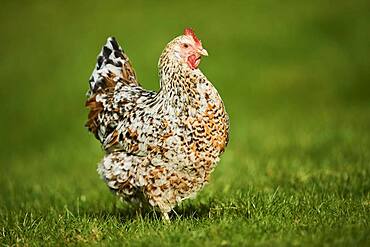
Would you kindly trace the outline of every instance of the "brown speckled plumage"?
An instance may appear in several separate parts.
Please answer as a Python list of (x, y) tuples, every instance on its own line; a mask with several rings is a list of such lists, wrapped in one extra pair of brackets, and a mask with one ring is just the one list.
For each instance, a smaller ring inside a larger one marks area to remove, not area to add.
[(114, 38), (109, 38), (101, 53), (98, 57), (98, 62), (90, 80), (90, 88), (86, 105), (90, 110), (89, 117), (86, 125), (101, 143), (106, 153), (98, 168), (99, 172), (111, 190), (124, 199), (144, 200), (159, 208), (166, 220), (169, 211), (184, 199), (192, 197), (208, 182), (210, 174), (216, 165), (228, 142), (228, 117), (221, 98), (217, 91), (197, 67), (201, 58), (197, 54), (207, 54), (193, 33), (189, 34), (191, 30), (187, 29), (185, 34), (174, 39), (166, 46), (159, 60), (160, 92), (154, 92), (143, 89), (138, 82), (134, 71), (127, 57)]

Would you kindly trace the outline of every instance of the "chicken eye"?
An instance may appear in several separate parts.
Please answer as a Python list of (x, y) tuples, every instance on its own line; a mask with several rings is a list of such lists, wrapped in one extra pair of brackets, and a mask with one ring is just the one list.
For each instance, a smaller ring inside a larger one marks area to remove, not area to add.
[(190, 46), (187, 44), (182, 45), (185, 47), (183, 48), (188, 48)]

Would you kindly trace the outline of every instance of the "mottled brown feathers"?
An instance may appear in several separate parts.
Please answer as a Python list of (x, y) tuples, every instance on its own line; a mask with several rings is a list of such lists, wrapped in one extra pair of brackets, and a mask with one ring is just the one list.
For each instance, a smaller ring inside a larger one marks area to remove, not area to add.
[(196, 43), (201, 43), (189, 28), (183, 36), (178, 37), (169, 43), (160, 58), (159, 69), (161, 88), (159, 92), (147, 91), (138, 84), (135, 73), (128, 58), (114, 38), (109, 38), (98, 58), (97, 65), (90, 79), (90, 88), (86, 105), (90, 110), (86, 125), (101, 143), (105, 153), (105, 158), (99, 163), (98, 171), (111, 190), (125, 200), (138, 200), (159, 208), (165, 219), (169, 219), (167, 213), (184, 200), (193, 197), (209, 180), (210, 175), (217, 164), (220, 156), (224, 151), (228, 141), (228, 131), (229, 127), (228, 116), (221, 98), (217, 91), (199, 69), (192, 69), (185, 63), (180, 63), (176, 50), (182, 39), (189, 41), (189, 34)]
[[(108, 39), (107, 44), (103, 48), (97, 59), (97, 65), (90, 79), (90, 90), (88, 94), (90, 97), (85, 104), (90, 110), (87, 123), (85, 125), (95, 136), (99, 136), (97, 132), (99, 125), (97, 121), (98, 116), (104, 109), (103, 104), (96, 101), (96, 96), (99, 95), (112, 93), (117, 83), (120, 82), (126, 85), (139, 85), (138, 81), (137, 81), (135, 72), (126, 54), (124, 54), (122, 49), (118, 44), (114, 37)], [(113, 146), (115, 143), (113, 139), (109, 146)]]
[(132, 84), (139, 85), (139, 84), (136, 78), (136, 74), (131, 64), (127, 57), (127, 62), (123, 64), (122, 73), (122, 78), (123, 80), (128, 82), (128, 84)]
[(103, 106), (101, 102), (96, 102), (96, 96), (94, 96), (92, 97), (86, 101), (85, 106), (89, 108), (90, 110), (89, 114), (88, 115), (88, 120), (86, 124), (84, 125), (95, 135), (96, 135), (99, 125), (97, 121), (97, 119), (100, 113), (104, 110)]

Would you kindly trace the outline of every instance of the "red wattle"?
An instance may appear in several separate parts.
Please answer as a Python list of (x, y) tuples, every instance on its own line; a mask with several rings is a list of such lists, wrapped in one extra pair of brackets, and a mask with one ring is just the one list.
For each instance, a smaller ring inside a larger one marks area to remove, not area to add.
[(188, 59), (188, 64), (191, 69), (196, 69), (199, 65), (200, 61), (200, 57), (197, 56), (193, 54), (194, 55), (189, 56)]

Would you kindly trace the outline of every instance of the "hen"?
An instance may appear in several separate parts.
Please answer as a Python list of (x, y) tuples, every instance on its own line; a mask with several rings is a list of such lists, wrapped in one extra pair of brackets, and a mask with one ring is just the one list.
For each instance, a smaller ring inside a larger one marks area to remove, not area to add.
[(222, 99), (215, 88), (198, 67), (201, 57), (209, 55), (191, 29), (187, 28), (181, 36), (177, 37), (167, 44), (159, 59), (160, 92), (148, 91), (140, 86), (135, 73), (127, 56), (114, 38), (110, 36), (98, 57), (96, 66), (89, 81), (90, 85), (86, 105), (90, 110), (86, 125), (100, 142), (106, 154), (98, 167), (98, 171), (110, 189), (123, 199), (149, 203), (151, 206), (159, 208), (164, 219), (169, 220), (168, 213), (178, 204), (185, 199), (192, 197), (208, 182), (210, 174), (216, 165), (228, 142), (229, 121)]

